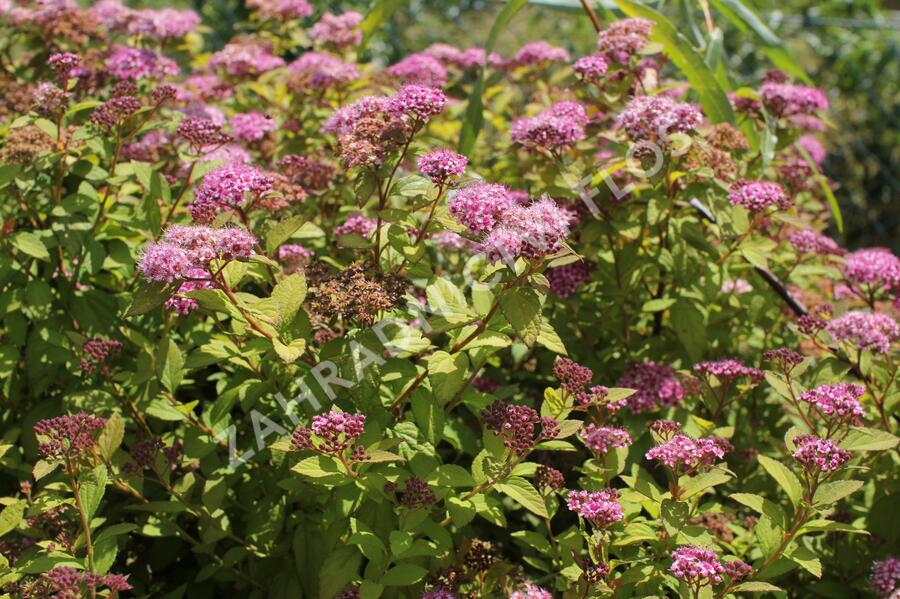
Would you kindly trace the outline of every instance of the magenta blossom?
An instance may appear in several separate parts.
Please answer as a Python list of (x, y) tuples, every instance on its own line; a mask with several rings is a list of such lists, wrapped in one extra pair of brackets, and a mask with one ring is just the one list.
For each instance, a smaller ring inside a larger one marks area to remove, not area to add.
[(580, 490), (570, 492), (567, 497), (567, 505), (570, 510), (575, 512), (581, 517), (590, 522), (595, 528), (604, 528), (623, 519), (624, 513), (618, 501), (619, 493), (614, 489), (606, 489), (592, 492)]
[(684, 581), (693, 586), (704, 586), (722, 582), (725, 569), (719, 561), (715, 552), (698, 546), (680, 546), (672, 553), (673, 563), (668, 570), (677, 578)]

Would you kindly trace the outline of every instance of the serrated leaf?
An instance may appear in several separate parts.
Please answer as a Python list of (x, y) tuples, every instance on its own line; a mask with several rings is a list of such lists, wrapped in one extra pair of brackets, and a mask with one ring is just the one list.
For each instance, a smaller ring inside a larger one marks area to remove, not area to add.
[(835, 502), (855, 492), (864, 485), (863, 481), (853, 480), (841, 480), (822, 483), (817, 489), (813, 498), (815, 504), (823, 504), (827, 505)]
[(891, 433), (877, 429), (853, 427), (839, 444), (841, 448), (850, 451), (874, 451), (891, 449), (897, 446), (900, 439)]
[(802, 497), (803, 489), (800, 481), (795, 474), (782, 463), (767, 456), (761, 455), (758, 458), (759, 462), (763, 467), (775, 480), (779, 485), (787, 494), (791, 502), (795, 507), (798, 506)]
[(502, 493), (510, 497), (531, 512), (543, 518), (549, 518), (545, 502), (540, 494), (529, 481), (518, 477), (510, 477), (504, 481), (495, 485), (495, 488)]
[(541, 302), (536, 292), (529, 288), (516, 288), (501, 294), (500, 299), (500, 310), (510, 325), (529, 348), (534, 344), (541, 332)]
[(272, 292), (271, 297), (277, 306), (278, 320), (279, 323), (290, 323), (296, 315), (306, 297), (307, 289), (306, 279), (304, 273), (299, 272), (288, 275), (278, 282)]
[(176, 292), (180, 286), (180, 283), (171, 284), (160, 282), (149, 282), (141, 280), (138, 285), (133, 297), (132, 303), (125, 315), (132, 316), (144, 314), (160, 306)]
[(12, 236), (12, 244), (15, 248), (29, 256), (44, 261), (49, 261), (50, 256), (46, 246), (36, 234), (28, 231), (19, 231)]
[(113, 454), (120, 445), (123, 439), (125, 430), (124, 421), (120, 415), (114, 411), (107, 420), (102, 431), (98, 438), (97, 444), (101, 455), (108, 461), (112, 458)]
[(18, 526), (24, 515), (27, 504), (25, 501), (17, 501), (4, 507), (0, 515), (0, 536), (2, 536), (18, 527)]
[(752, 581), (750, 582), (741, 583), (732, 588), (732, 591), (737, 592), (784, 592), (781, 588), (766, 582), (758, 581)]

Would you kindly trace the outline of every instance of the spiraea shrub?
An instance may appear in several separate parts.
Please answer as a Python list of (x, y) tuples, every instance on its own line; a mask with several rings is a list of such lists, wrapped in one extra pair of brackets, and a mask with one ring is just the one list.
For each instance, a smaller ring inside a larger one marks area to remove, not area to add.
[[(70, 0), (0, 3), (0, 246), (0, 478), (0, 586), (7, 597), (363, 598), (896, 597), (900, 586), (897, 454), (900, 261), (888, 248), (845, 248), (823, 232), (841, 228), (832, 187), (819, 168), (827, 152), (828, 97), (809, 83), (774, 70), (752, 86), (728, 89), (728, 72), (713, 72), (666, 18), (639, 4), (620, 2), (629, 18), (599, 23), (594, 53), (578, 57), (542, 41), (529, 41), (510, 57), (485, 49), (436, 44), (386, 66), (368, 61), (367, 38), (377, 33), (378, 15), (321, 13), (302, 0), (248, 0), (249, 19), (219, 51), (203, 53), (204, 27), (195, 13), (165, 8), (136, 10), (110, 0), (82, 9)], [(521, 2), (511, 2), (497, 21), (496, 34)]]

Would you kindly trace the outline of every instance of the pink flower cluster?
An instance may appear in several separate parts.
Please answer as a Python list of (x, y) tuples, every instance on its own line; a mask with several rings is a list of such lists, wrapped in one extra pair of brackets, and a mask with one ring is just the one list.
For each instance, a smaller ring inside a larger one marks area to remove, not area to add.
[(337, 455), (342, 453), (353, 446), (358, 438), (363, 434), (365, 426), (366, 416), (360, 413), (334, 412), (329, 412), (324, 414), (313, 416), (310, 428), (300, 427), (292, 434), (292, 446), (299, 450), (312, 450), (329, 455)]
[(435, 589), (424, 591), (420, 597), (420, 599), (457, 599), (456, 595), (446, 589), (442, 588), (435, 588)]
[(374, 232), (377, 225), (376, 221), (370, 219), (361, 213), (357, 212), (350, 215), (345, 222), (333, 228), (333, 235), (343, 235), (356, 234), (366, 238), (370, 237)]
[(387, 101), (385, 111), (419, 125), (441, 112), (447, 103), (447, 98), (442, 90), (431, 87), (414, 84), (409, 84), (400, 88), (393, 97)]
[(794, 440), (795, 450), (792, 455), (796, 461), (800, 464), (810, 473), (834, 473), (852, 457), (850, 452), (842, 449), (829, 439), (822, 439), (813, 435), (798, 435)]
[(354, 64), (345, 62), (330, 54), (319, 52), (309, 51), (302, 55), (290, 65), (289, 70), (294, 73), (302, 73), (305, 79), (298, 87), (295, 82), (293, 89), (300, 89), (307, 87), (313, 90), (320, 90), (347, 85), (357, 80), (360, 76), (359, 68)]
[(230, 140), (230, 137), (223, 132), (221, 126), (211, 120), (203, 118), (188, 117), (182, 120), (175, 131), (180, 136), (186, 139), (195, 151), (199, 152), (208, 147), (223, 144)]
[[(88, 597), (101, 596), (97, 591), (104, 587), (115, 597), (118, 592), (130, 590), (132, 586), (128, 583), (128, 575), (112, 574), (101, 575), (94, 572), (82, 571), (66, 566), (58, 566), (42, 574), (28, 589), (28, 597), (41, 597), (65, 599), (74, 599), (80, 597)], [(103, 592), (102, 596), (108, 596)]]
[(727, 440), (712, 436), (694, 439), (679, 433), (646, 452), (645, 457), (649, 460), (657, 460), (678, 474), (695, 472), (724, 458), (725, 453), (731, 449), (731, 445)]
[(740, 377), (749, 379), (749, 382), (755, 385), (762, 381), (763, 377), (763, 373), (758, 369), (746, 366), (734, 359), (724, 359), (726, 360), (710, 361), (701, 362), (693, 366), (693, 372), (701, 378), (708, 380), (711, 376), (716, 378), (723, 385), (729, 385), (731, 382)]
[(585, 260), (581, 260), (564, 265), (548, 269), (545, 274), (549, 282), (551, 291), (561, 298), (566, 298), (574, 294), (583, 283), (590, 280), (591, 274), (595, 269), (595, 264)]
[(515, 204), (502, 214), (499, 225), (488, 233), (482, 244), (482, 250), (492, 262), (502, 261), (508, 265), (514, 263), (515, 259), (521, 257), (535, 259), (558, 251), (561, 242), (568, 234), (572, 216), (570, 212), (561, 208), (548, 197), (524, 206)]
[(590, 423), (579, 431), (579, 435), (586, 447), (598, 454), (605, 455), (610, 449), (626, 447), (632, 443), (632, 439), (628, 432), (623, 428), (602, 426), (599, 427), (592, 423)]
[(255, 76), (283, 66), (285, 61), (281, 58), (273, 55), (263, 46), (255, 43), (237, 43), (233, 42), (225, 45), (223, 49), (214, 53), (207, 64), (210, 69), (222, 69), (227, 74), (234, 77), (246, 77)]
[(333, 45), (337, 47), (355, 46), (362, 42), (363, 33), (359, 26), (363, 20), (363, 16), (355, 11), (350, 11), (337, 15), (328, 12), (324, 13), (318, 22), (314, 24), (308, 33), (311, 39), (318, 42)]
[(673, 563), (668, 570), (677, 578), (686, 582), (690, 585), (705, 586), (722, 582), (725, 570), (714, 551), (698, 546), (680, 546), (672, 553)]
[(696, 106), (691, 104), (678, 102), (667, 96), (661, 95), (654, 96), (637, 96), (631, 99), (617, 118), (617, 122), (625, 131), (631, 140), (639, 142), (651, 142), (655, 141), (665, 144), (670, 135), (676, 133), (686, 133), (693, 130), (701, 123), (703, 116), (701, 110)]
[(413, 84), (430, 87), (440, 88), (446, 84), (447, 76), (447, 70), (441, 62), (427, 53), (412, 53), (399, 62), (387, 68), (387, 74), (405, 84)]
[(138, 269), (147, 280), (168, 283), (189, 277), (192, 269), (205, 269), (212, 259), (231, 260), (253, 256), (256, 240), (245, 228), (231, 227), (218, 229), (202, 226), (173, 226), (168, 229), (159, 243), (153, 243), (146, 248), (138, 261)]
[(623, 510), (618, 501), (619, 494), (617, 490), (611, 488), (592, 492), (581, 490), (568, 492), (567, 501), (568, 509), (576, 513), (582, 518), (590, 522), (594, 527), (603, 528), (622, 520), (624, 516)]
[(840, 255), (844, 253), (844, 250), (838, 246), (834, 240), (827, 236), (811, 230), (801, 230), (789, 233), (788, 239), (796, 251), (801, 254), (826, 255)]
[(130, 13), (127, 26), (127, 32), (131, 35), (137, 35), (154, 39), (165, 40), (184, 36), (194, 31), (201, 22), (199, 14), (192, 10), (180, 10), (169, 8), (163, 8), (158, 10), (150, 9), (135, 10)]
[(859, 419), (865, 416), (865, 412), (860, 404), (859, 399), (865, 391), (865, 387), (855, 384), (840, 383), (836, 384), (827, 384), (802, 392), (798, 400), (806, 402), (815, 407), (817, 411), (827, 418), (839, 421), (858, 423)]
[(115, 46), (106, 61), (106, 71), (118, 79), (138, 80), (148, 78), (159, 78), (178, 74), (179, 68), (175, 62), (150, 50), (123, 46)]
[(449, 211), (455, 219), (474, 233), (489, 231), (497, 225), (502, 215), (512, 208), (515, 204), (508, 188), (500, 184), (486, 183), (475, 183), (462, 188), (453, 195), (448, 204)]
[(623, 64), (627, 63), (629, 57), (638, 53), (646, 46), (654, 25), (652, 21), (639, 18), (632, 18), (616, 21), (598, 34), (597, 48), (611, 59)]
[(165, 307), (171, 310), (182, 316), (188, 315), (199, 307), (197, 300), (185, 296), (188, 292), (204, 289), (210, 289), (214, 288), (214, 284), (209, 278), (209, 274), (206, 269), (200, 268), (190, 268), (185, 272), (185, 277), (189, 279), (181, 284), (178, 290), (177, 294), (166, 300)]
[(791, 116), (801, 114), (808, 114), (818, 111), (827, 110), (829, 105), (827, 97), (821, 90), (806, 86), (771, 81), (765, 83), (760, 87), (759, 94), (766, 107), (775, 114), (781, 116)]
[(307, 0), (246, 0), (246, 7), (254, 10), (262, 17), (268, 19), (279, 19), (283, 20), (308, 17), (313, 14), (314, 10), (312, 6)]
[(885, 354), (889, 352), (892, 343), (900, 337), (900, 328), (895, 320), (886, 314), (858, 311), (850, 311), (827, 323), (826, 330), (835, 340), (848, 342), (858, 349), (866, 349)]
[(417, 162), (420, 172), (431, 180), (435, 185), (444, 186), (451, 186), (456, 184), (458, 178), (464, 174), (468, 161), (466, 157), (446, 149), (438, 149), (430, 152), (420, 157)]
[(212, 222), (222, 210), (242, 210), (250, 197), (249, 204), (272, 189), (274, 182), (273, 177), (252, 166), (236, 162), (231, 162), (207, 174), (196, 191), (194, 201), (187, 207), (195, 222), (207, 224)]
[(229, 121), (232, 129), (233, 136), (237, 139), (249, 142), (253, 142), (262, 140), (267, 132), (274, 131), (277, 127), (275, 121), (270, 117), (261, 113), (252, 111), (250, 112), (234, 114)]
[(551, 418), (541, 417), (534, 409), (527, 406), (509, 404), (497, 399), (482, 412), (482, 417), (487, 428), (496, 436), (502, 436), (504, 445), (517, 455), (522, 455), (528, 452), (539, 440), (555, 438), (559, 431), (559, 424)]
[(576, 60), (573, 66), (574, 71), (579, 78), (586, 81), (591, 81), (598, 80), (604, 76), (608, 70), (608, 61), (602, 53), (582, 57)]
[(83, 412), (41, 420), (35, 424), (33, 428), (35, 435), (46, 439), (38, 444), (38, 452), (42, 458), (50, 461), (75, 460), (86, 457), (91, 453), (95, 445), (95, 434), (105, 426), (105, 419), (93, 416)]
[(564, 149), (585, 138), (585, 131), (584, 127), (589, 120), (583, 106), (576, 101), (561, 101), (554, 104), (533, 117), (523, 117), (513, 122), (510, 132), (512, 141), (526, 146), (553, 150)]
[(844, 275), (849, 282), (859, 285), (871, 285), (877, 287), (896, 288), (900, 289), (900, 259), (887, 248), (866, 248), (849, 253), (846, 257), (846, 263), (843, 269)]
[(790, 208), (792, 202), (785, 194), (781, 186), (775, 183), (756, 180), (741, 179), (730, 185), (728, 197), (731, 204), (742, 206), (751, 212), (759, 212), (773, 206), (783, 210)]
[(279, 247), (277, 253), (278, 261), (283, 265), (285, 273), (289, 274), (301, 271), (306, 264), (313, 258), (313, 252), (305, 248), (299, 244), (284, 244)]
[(563, 474), (557, 469), (543, 465), (539, 465), (536, 470), (533, 481), (535, 486), (540, 492), (545, 493), (558, 490), (565, 486), (565, 479)]
[(84, 355), (80, 363), (80, 368), (83, 372), (88, 373), (96, 372), (98, 367), (102, 367), (106, 372), (107, 366), (107, 360), (112, 356), (121, 353), (123, 349), (123, 344), (116, 340), (100, 338), (86, 340), (82, 347), (82, 352)]
[[(446, 66), (452, 66), (464, 70), (478, 68), (484, 64), (486, 58), (484, 48), (472, 47), (462, 50), (446, 44), (436, 43), (428, 47), (424, 52), (436, 59)], [(496, 66), (502, 63), (501, 57), (497, 53), (492, 53), (487, 58), (487, 64)]]
[(48, 64), (54, 71), (61, 82), (65, 82), (69, 77), (70, 73), (81, 65), (81, 57), (75, 54), (68, 52), (52, 54), (48, 60)]
[(882, 599), (888, 599), (895, 596), (893, 592), (900, 588), (900, 558), (891, 556), (872, 564), (872, 572), (870, 582), (870, 588)]
[(657, 408), (678, 405), (684, 397), (685, 389), (679, 381), (673, 369), (667, 365), (651, 361), (630, 364), (616, 385), (637, 390), (625, 400), (627, 405), (633, 412), (640, 413), (650, 411)]
[(105, 133), (111, 133), (127, 122), (127, 120), (141, 108), (140, 102), (135, 98), (131, 96), (113, 97), (95, 108), (91, 115), (90, 119), (92, 124)]
[(542, 65), (547, 63), (558, 62), (564, 63), (569, 62), (570, 58), (569, 53), (565, 49), (551, 45), (544, 41), (537, 41), (528, 43), (521, 47), (510, 62), (510, 66), (520, 67)]
[(522, 589), (515, 591), (509, 595), (509, 599), (553, 599), (553, 596), (547, 591), (541, 587), (531, 582), (527, 582)]

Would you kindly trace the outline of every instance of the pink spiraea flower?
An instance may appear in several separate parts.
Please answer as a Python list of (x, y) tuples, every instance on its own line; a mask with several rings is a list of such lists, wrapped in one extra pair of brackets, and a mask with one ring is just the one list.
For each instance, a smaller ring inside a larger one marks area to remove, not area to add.
[(444, 588), (440, 587), (441, 588), (436, 588), (426, 591), (424, 591), (420, 597), (420, 599), (457, 599), (456, 595), (450, 591)]
[(759, 94), (763, 103), (770, 111), (779, 116), (791, 116), (801, 114), (808, 114), (820, 111), (827, 110), (829, 105), (827, 97), (821, 90), (806, 86), (771, 81), (765, 83), (760, 87)]
[(588, 521), (596, 528), (603, 528), (622, 520), (624, 513), (622, 508), (618, 501), (619, 494), (617, 490), (609, 488), (604, 490), (591, 492), (582, 490), (572, 491), (567, 495), (567, 505), (569, 509)]
[(801, 465), (811, 474), (823, 473), (828, 474), (833, 473), (851, 459), (851, 453), (838, 447), (831, 439), (822, 439), (813, 435), (798, 435), (794, 440), (795, 450), (792, 455), (797, 462)]
[(847, 342), (859, 349), (868, 349), (875, 352), (885, 354), (889, 352), (892, 343), (900, 337), (900, 328), (895, 320), (886, 314), (858, 311), (850, 311), (827, 323), (825, 329), (835, 340)]
[(745, 279), (741, 278), (731, 279), (724, 281), (721, 287), (721, 292), (725, 294), (732, 294), (736, 296), (742, 295), (750, 292), (753, 290), (753, 286)]
[(637, 54), (647, 45), (649, 36), (654, 25), (652, 21), (638, 18), (631, 18), (617, 21), (598, 34), (597, 48), (611, 59), (623, 64), (627, 63), (630, 56)]
[(238, 227), (230, 227), (218, 229), (204, 226), (172, 226), (167, 229), (160, 242), (151, 244), (146, 248), (138, 262), (138, 269), (147, 280), (161, 282), (171, 282), (191, 277), (190, 273), (191, 269), (206, 269), (210, 261), (215, 259), (226, 260), (244, 259), (253, 255), (256, 239), (245, 229)]
[(583, 260), (580, 260), (561, 266), (548, 269), (545, 274), (549, 282), (551, 291), (561, 298), (567, 298), (574, 294), (583, 283), (590, 280), (591, 274), (595, 269), (595, 264), (589, 261)]
[(283, 66), (285, 61), (281, 58), (272, 55), (266, 47), (256, 43), (239, 43), (233, 42), (225, 45), (223, 49), (213, 54), (207, 64), (210, 69), (221, 69), (229, 75), (236, 77), (252, 77)]
[(670, 366), (652, 361), (629, 364), (616, 386), (634, 389), (637, 391), (625, 400), (627, 405), (633, 412), (640, 413), (649, 411), (657, 408), (678, 405), (685, 395), (685, 390), (676, 376), (675, 372)]
[(277, 128), (275, 121), (270, 117), (258, 112), (252, 111), (250, 112), (234, 114), (230, 119), (230, 123), (234, 137), (239, 140), (251, 142), (262, 140), (268, 132), (273, 131)]
[(310, 38), (316, 42), (329, 44), (339, 47), (354, 46), (362, 43), (363, 33), (359, 26), (363, 20), (363, 15), (355, 11), (348, 11), (339, 15), (335, 15), (329, 12), (324, 13), (318, 22), (313, 25), (309, 32)]
[(508, 599), (552, 599), (552, 595), (547, 591), (541, 587), (531, 582), (526, 582), (523, 587), (510, 594)]
[(221, 125), (216, 123), (211, 120), (203, 118), (188, 117), (182, 120), (175, 131), (180, 136), (187, 140), (195, 151), (199, 152), (206, 148), (219, 145), (225, 143), (232, 139), (222, 131)]
[(360, 75), (358, 67), (354, 64), (345, 62), (330, 54), (311, 51), (303, 54), (289, 66), (289, 70), (294, 73), (300, 73), (304, 75), (300, 89), (306, 86), (314, 90), (320, 90), (347, 85), (358, 79)]
[(797, 252), (801, 254), (824, 255), (841, 255), (844, 251), (837, 244), (834, 240), (827, 236), (811, 230), (792, 231), (788, 237), (791, 244)]
[(108, 375), (108, 368), (107, 361), (113, 356), (122, 352), (123, 348), (123, 344), (116, 340), (100, 338), (95, 338), (87, 340), (83, 345), (82, 350), (83, 356), (80, 363), (81, 372), (90, 373), (96, 372), (100, 367)]
[(545, 465), (541, 465), (536, 468), (534, 479), (534, 485), (540, 492), (547, 493), (558, 490), (564, 487), (565, 483), (564, 475), (557, 469)]
[(882, 599), (889, 599), (894, 596), (894, 592), (900, 588), (900, 558), (891, 556), (882, 560), (873, 562), (870, 583), (870, 588)]
[(90, 117), (91, 123), (103, 132), (108, 133), (114, 131), (121, 126), (133, 115), (141, 108), (141, 104), (137, 99), (132, 96), (113, 97), (95, 108)]
[(544, 41), (537, 41), (528, 43), (521, 47), (510, 62), (512, 66), (520, 67), (542, 65), (548, 63), (559, 62), (564, 63), (569, 62), (570, 58), (569, 54), (565, 49), (553, 46)]
[(586, 137), (584, 127), (588, 121), (587, 115), (583, 107), (579, 103), (572, 101), (562, 101), (554, 104), (534, 117), (523, 117), (513, 122), (510, 133), (513, 142), (529, 147), (543, 148), (549, 150), (565, 149)]
[(722, 582), (725, 570), (714, 551), (698, 546), (680, 546), (672, 554), (673, 563), (668, 570), (678, 579), (684, 581), (691, 585), (705, 586)]
[(194, 31), (201, 21), (199, 16), (194, 10), (180, 10), (169, 8), (153, 9), (132, 10), (127, 22), (127, 32), (131, 35), (137, 35), (152, 39), (165, 40), (184, 36)]
[(421, 124), (442, 111), (447, 102), (447, 97), (441, 89), (415, 84), (408, 84), (400, 88), (393, 97), (389, 99), (385, 107), (385, 111), (406, 120), (410, 120), (417, 124)]
[(192, 280), (187, 280), (180, 285), (178, 292), (165, 302), (165, 307), (182, 316), (188, 315), (199, 307), (199, 303), (194, 299), (184, 295), (190, 292), (203, 289), (210, 289), (215, 288), (206, 269), (198, 268), (189, 268), (185, 273), (185, 277)]
[(900, 288), (900, 259), (888, 249), (876, 247), (861, 249), (847, 254), (845, 264), (843, 268), (844, 275), (849, 282), (856, 285), (866, 285), (878, 288)]
[(772, 206), (784, 210), (789, 208), (792, 204), (791, 200), (787, 197), (780, 185), (765, 181), (741, 179), (730, 185), (728, 197), (731, 204), (742, 206), (751, 212), (760, 212)]
[(625, 131), (631, 140), (637, 142), (656, 142), (665, 145), (670, 135), (677, 133), (686, 133), (692, 131), (701, 123), (703, 116), (701, 110), (695, 105), (678, 102), (666, 96), (658, 95), (654, 96), (637, 96), (631, 99), (617, 118), (617, 122)]
[(75, 597), (98, 596), (97, 591), (104, 587), (115, 596), (118, 592), (130, 590), (132, 586), (128, 583), (128, 575), (112, 574), (101, 575), (91, 572), (83, 572), (67, 566), (58, 566), (42, 574), (29, 588), (28, 597)]
[(248, 8), (254, 10), (262, 17), (266, 19), (277, 19), (284, 20), (307, 17), (313, 14), (314, 10), (311, 4), (306, 0), (247, 0), (246, 4)]
[(465, 226), (474, 233), (487, 231), (494, 228), (500, 220), (501, 215), (515, 204), (507, 187), (502, 185), (489, 183), (473, 183), (462, 188), (453, 195), (448, 203), (448, 207), (451, 214), (459, 223)]
[(92, 451), (96, 442), (96, 435), (105, 425), (105, 419), (93, 416), (83, 412), (41, 420), (33, 428), (35, 435), (45, 438), (38, 444), (38, 452), (42, 458), (50, 461), (69, 460), (77, 460), (87, 457)]
[(323, 133), (332, 134), (339, 137), (351, 133), (356, 125), (361, 119), (375, 116), (386, 111), (389, 103), (389, 98), (377, 96), (365, 96), (335, 111), (323, 124), (321, 129)]
[(839, 383), (837, 384), (827, 384), (805, 391), (799, 395), (799, 400), (808, 403), (816, 409), (822, 416), (831, 421), (854, 423), (859, 423), (860, 418), (866, 415), (858, 399), (865, 393), (865, 387), (855, 384)]
[(509, 265), (514, 263), (515, 259), (522, 257), (534, 259), (559, 251), (562, 242), (568, 234), (572, 216), (570, 212), (561, 208), (551, 199), (545, 198), (526, 205), (514, 205), (501, 215), (499, 226), (492, 230), (483, 241), (482, 248), (490, 261), (495, 262), (501, 261)]
[(293, 433), (292, 442), (294, 448), (300, 450), (311, 449), (317, 452), (329, 455), (338, 455), (353, 447), (357, 440), (364, 432), (366, 416), (360, 413), (336, 412), (329, 412), (313, 417), (309, 428), (300, 427)]
[(176, 63), (168, 58), (146, 49), (142, 49), (125, 46), (115, 46), (106, 61), (106, 70), (112, 75), (120, 79), (138, 80), (148, 78), (161, 78), (166, 76), (178, 74), (179, 69)]
[(363, 214), (358, 212), (350, 215), (345, 222), (340, 225), (336, 226), (333, 230), (334, 235), (341, 235), (356, 234), (361, 236), (367, 238), (373, 234), (377, 225), (376, 221), (370, 219)]
[(446, 84), (447, 72), (443, 64), (438, 60), (426, 53), (415, 53), (407, 56), (397, 63), (387, 68), (387, 74), (403, 83), (438, 88), (442, 87)]
[(657, 460), (676, 473), (677, 475), (696, 472), (712, 465), (717, 461), (722, 459), (727, 451), (731, 450), (731, 445), (727, 440), (712, 436), (695, 439), (679, 433), (646, 452), (645, 457), (649, 460)]
[(716, 378), (722, 385), (728, 385), (737, 378), (746, 378), (752, 384), (757, 384), (761, 382), (763, 378), (763, 373), (758, 369), (746, 366), (734, 359), (726, 359), (722, 360), (701, 362), (693, 366), (693, 372), (701, 378), (708, 380), (711, 376)]
[(518, 455), (524, 455), (541, 440), (555, 438), (559, 431), (559, 424), (551, 418), (541, 417), (534, 409), (527, 406), (516, 405), (497, 400), (488, 406), (481, 414), (487, 428), (496, 436), (502, 436), (504, 445), (514, 453)]
[(255, 200), (272, 189), (274, 182), (273, 177), (252, 166), (235, 162), (224, 165), (206, 175), (195, 193), (194, 201), (187, 207), (194, 221), (199, 223), (210, 224), (221, 211), (243, 209), (246, 202)]
[(283, 244), (278, 248), (277, 255), (278, 261), (283, 265), (285, 273), (289, 274), (295, 272), (301, 271), (306, 264), (312, 259), (314, 253), (299, 244)]
[(576, 60), (573, 66), (573, 70), (579, 78), (585, 81), (593, 81), (598, 80), (604, 76), (608, 69), (608, 62), (603, 54), (600, 53), (582, 57)]
[(458, 178), (464, 174), (468, 161), (466, 157), (446, 149), (438, 149), (430, 152), (420, 157), (417, 162), (420, 172), (431, 180), (434, 184), (452, 186), (456, 184)]
[(579, 431), (579, 436), (587, 447), (596, 453), (604, 456), (610, 449), (626, 447), (632, 443), (632, 439), (628, 432), (624, 429), (616, 427), (609, 427), (605, 426), (599, 427), (592, 423), (590, 423)]

